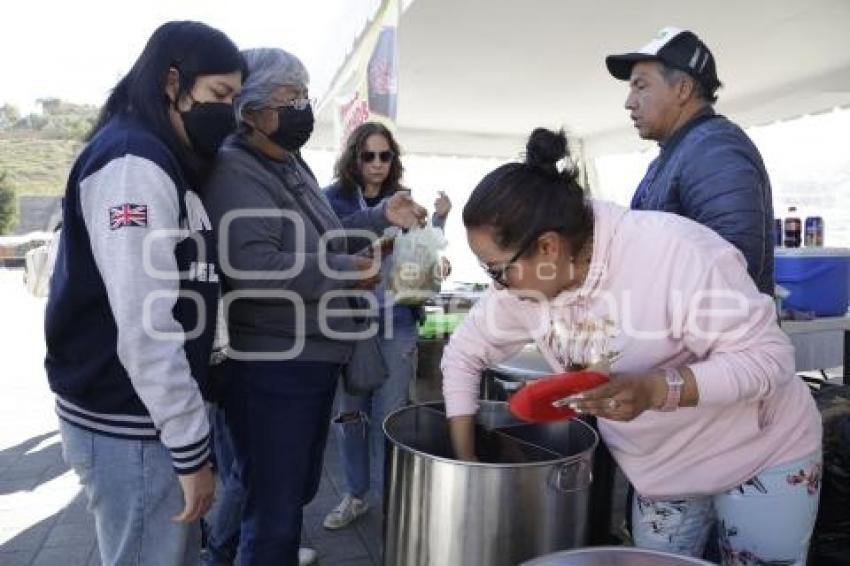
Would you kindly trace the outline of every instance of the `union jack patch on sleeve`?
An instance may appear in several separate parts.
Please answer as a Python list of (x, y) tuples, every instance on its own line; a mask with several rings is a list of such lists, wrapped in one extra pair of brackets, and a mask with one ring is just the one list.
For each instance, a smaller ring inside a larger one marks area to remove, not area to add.
[(111, 231), (124, 227), (147, 227), (148, 223), (148, 209), (147, 205), (131, 204), (125, 204), (109, 208), (110, 226)]

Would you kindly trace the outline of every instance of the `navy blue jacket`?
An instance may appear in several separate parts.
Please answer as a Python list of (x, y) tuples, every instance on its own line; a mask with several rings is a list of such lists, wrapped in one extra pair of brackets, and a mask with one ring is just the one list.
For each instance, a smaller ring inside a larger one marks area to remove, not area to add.
[(660, 145), (660, 154), (650, 165), (632, 200), (632, 209), (665, 211), (685, 216), (711, 228), (740, 250), (746, 259), (749, 274), (761, 292), (774, 295), (773, 215), (771, 185), (759, 151), (740, 127), (707, 108)]
[(167, 145), (135, 119), (120, 117), (109, 122), (89, 143), (70, 172), (63, 204), (63, 221), (56, 263), (51, 280), (45, 323), (47, 348), (46, 367), (51, 389), (56, 393), (57, 413), (66, 422), (103, 434), (135, 439), (159, 439), (170, 450), (177, 473), (191, 473), (207, 462), (209, 427), (200, 391), (206, 379), (215, 325), (218, 290), (215, 248), (210, 223), (197, 195), (189, 189), (178, 161)]

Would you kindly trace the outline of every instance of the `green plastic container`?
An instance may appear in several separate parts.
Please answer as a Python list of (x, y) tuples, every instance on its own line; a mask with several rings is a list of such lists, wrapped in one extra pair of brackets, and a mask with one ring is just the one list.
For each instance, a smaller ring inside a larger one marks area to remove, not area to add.
[(462, 321), (466, 313), (428, 313), (418, 329), (418, 337), (421, 339), (431, 339), (442, 338), (451, 334)]

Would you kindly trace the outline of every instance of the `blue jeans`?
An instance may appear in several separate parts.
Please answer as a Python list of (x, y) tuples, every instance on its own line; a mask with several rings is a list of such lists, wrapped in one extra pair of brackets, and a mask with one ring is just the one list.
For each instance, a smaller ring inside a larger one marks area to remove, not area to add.
[(652, 500), (638, 495), (633, 502), (633, 535), (636, 546), (690, 556), (701, 557), (713, 523), (717, 523), (721, 556), (725, 565), (752, 564), (776, 564), (805, 565), (809, 542), (816, 518), (819, 498), (822, 457), (819, 451), (807, 457), (764, 470), (743, 484), (726, 492), (713, 495), (666, 501)]
[[(233, 444), (230, 432), (226, 422), (224, 410), (218, 405), (212, 404), (209, 411), (218, 480), (216, 499), (207, 521), (209, 528), (206, 554), (201, 558), (204, 566), (230, 566), (236, 557), (240, 536), (240, 526), (245, 497), (244, 490), (240, 482), (233, 452)], [(228, 365), (231, 362), (224, 362), (221, 366)]]
[(241, 566), (297, 566), (301, 533), (303, 506), (310, 502), (317, 492), (321, 477), (323, 453), (327, 437), (334, 394), (341, 368), (340, 364), (325, 362), (289, 361), (268, 362), (231, 360), (231, 378), (224, 394), (225, 411), (232, 437), (238, 474), (245, 492), (245, 503), (242, 517), (239, 550)]
[(410, 383), (415, 378), (417, 347), (417, 337), (414, 329), (401, 328), (392, 338), (382, 338), (379, 343), (388, 374), (387, 380), (380, 388), (368, 395), (358, 396), (348, 395), (341, 386), (338, 393), (337, 402), (340, 414), (334, 421), (340, 442), (340, 448), (349, 494), (362, 499), (370, 489), (380, 495), (383, 490), (383, 470), (385, 455), (385, 442), (382, 426), (387, 414), (407, 404)]
[(184, 498), (168, 450), (157, 440), (138, 440), (118, 438), (92, 432), (59, 420), (64, 460), (79, 477), (88, 500), (88, 509), (94, 514), (97, 538), (101, 561), (104, 566), (132, 564), (136, 566), (181, 566), (198, 564), (200, 547), (200, 523), (176, 523), (170, 520), (184, 509)]

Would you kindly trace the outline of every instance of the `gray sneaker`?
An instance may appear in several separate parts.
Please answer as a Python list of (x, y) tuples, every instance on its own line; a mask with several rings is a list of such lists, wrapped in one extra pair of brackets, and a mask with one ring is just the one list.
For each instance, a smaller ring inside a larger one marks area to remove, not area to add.
[(326, 529), (333, 530), (344, 528), (363, 515), (368, 511), (369, 506), (366, 501), (350, 495), (346, 495), (340, 504), (325, 517), (323, 525)]
[(298, 554), (299, 562), (299, 566), (308, 566), (315, 563), (319, 554), (313, 549), (305, 547), (300, 547)]

